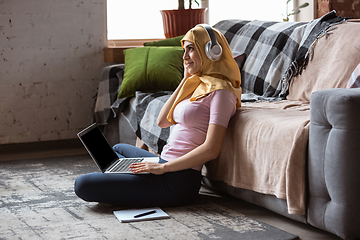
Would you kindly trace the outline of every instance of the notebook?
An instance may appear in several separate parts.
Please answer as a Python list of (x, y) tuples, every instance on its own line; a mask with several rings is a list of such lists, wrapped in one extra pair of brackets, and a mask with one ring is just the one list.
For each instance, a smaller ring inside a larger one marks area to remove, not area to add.
[(96, 164), (103, 173), (128, 173), (135, 174), (128, 169), (131, 163), (144, 161), (151, 162), (159, 162), (159, 157), (153, 157), (131, 158), (119, 158), (118, 156), (110, 145), (100, 129), (96, 123), (94, 123), (77, 134), (82, 143)]
[(171, 217), (161, 209), (159, 208), (148, 208), (146, 209), (141, 209), (125, 210), (115, 211), (113, 212), (117, 219), (121, 222), (125, 223), (129, 222), (133, 222), (149, 220), (152, 220), (167, 219)]

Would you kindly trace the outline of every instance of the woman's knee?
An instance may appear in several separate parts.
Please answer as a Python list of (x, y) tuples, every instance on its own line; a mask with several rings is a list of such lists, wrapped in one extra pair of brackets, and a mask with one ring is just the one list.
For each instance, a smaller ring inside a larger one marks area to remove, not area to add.
[(87, 174), (80, 176), (75, 180), (74, 189), (75, 192), (78, 197), (86, 201), (91, 201), (91, 193), (93, 192), (94, 188), (94, 182), (98, 173), (89, 173), (91, 174)]
[(156, 155), (145, 150), (132, 145), (123, 143), (120, 143), (113, 146), (114, 151), (116, 152), (119, 157), (119, 158), (124, 157), (155, 157)]
[(119, 143), (115, 145), (114, 144), (113, 148), (115, 152), (116, 152), (119, 157), (123, 157), (125, 156), (124, 153), (124, 149), (128, 148), (128, 144), (120, 143)]

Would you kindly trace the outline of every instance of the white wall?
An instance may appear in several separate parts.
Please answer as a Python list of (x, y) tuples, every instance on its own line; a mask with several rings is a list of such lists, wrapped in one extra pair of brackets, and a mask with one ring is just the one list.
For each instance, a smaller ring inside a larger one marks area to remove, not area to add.
[(316, 18), (315, 13), (315, 4), (317, 4), (317, 1), (301, 0), (295, 0), (294, 2), (294, 6), (299, 6), (307, 2), (309, 3), (309, 6), (305, 8), (299, 9), (301, 10), (300, 14), (295, 15), (295, 21), (302, 22), (307, 22), (311, 21)]
[(0, 144), (69, 139), (76, 138), (76, 133), (91, 123), (93, 112), (92, 108), (101, 71), (104, 66), (103, 55), (106, 34), (105, 27), (105, 0), (38, 0), (34, 1), (24, 0), (0, 0)]

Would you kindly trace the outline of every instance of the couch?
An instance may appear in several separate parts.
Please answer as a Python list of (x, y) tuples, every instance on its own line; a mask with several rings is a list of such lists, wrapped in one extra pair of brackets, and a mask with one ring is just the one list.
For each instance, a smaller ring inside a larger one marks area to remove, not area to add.
[[(241, 71), (243, 94), (241, 107), (230, 121), (221, 152), (218, 158), (207, 163), (203, 169), (203, 181), (205, 185), (266, 208), (290, 218), (330, 232), (344, 239), (360, 239), (360, 207), (360, 139), (360, 89), (348, 87), (349, 79), (354, 78), (354, 71), (360, 63), (360, 21), (338, 18), (334, 11), (323, 17), (307, 23), (281, 23), (261, 21), (224, 20), (214, 26), (226, 36)], [(154, 60), (151, 51), (160, 50), (162, 43), (156, 43), (141, 50), (125, 53), (125, 64), (112, 65), (105, 68), (99, 86), (95, 109), (95, 118), (98, 124), (103, 125), (103, 131), (111, 144), (122, 142), (136, 145), (159, 154), (166, 142), (171, 129), (161, 129), (156, 126), (156, 117), (162, 106), (181, 77), (173, 80), (174, 86), (168, 86), (152, 83), (143, 88), (136, 86), (130, 94), (120, 96), (129, 80), (128, 72), (133, 71), (137, 74), (141, 68), (131, 69), (133, 57), (146, 58), (146, 68)], [(174, 71), (182, 72), (181, 64)], [(147, 81), (152, 78), (146, 69)], [(176, 45), (174, 52), (179, 53)]]

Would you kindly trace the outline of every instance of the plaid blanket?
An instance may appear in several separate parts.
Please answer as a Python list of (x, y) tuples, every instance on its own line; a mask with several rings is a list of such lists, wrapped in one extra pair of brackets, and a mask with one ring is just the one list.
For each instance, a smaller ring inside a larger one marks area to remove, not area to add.
[(101, 78), (99, 84), (98, 90), (96, 98), (95, 109), (94, 118), (95, 116), (95, 122), (100, 125), (104, 125), (107, 124), (108, 120), (111, 115), (112, 110), (111, 106), (115, 103), (115, 107), (116, 105), (118, 109), (122, 101), (123, 103), (125, 99), (118, 101), (117, 97), (122, 81), (124, 73), (124, 64), (118, 64), (116, 65), (107, 66), (103, 69)]
[(286, 96), (289, 82), (293, 76), (299, 74), (306, 65), (311, 55), (312, 47), (317, 38), (326, 33), (332, 25), (343, 22), (343, 18), (337, 17), (334, 11), (318, 19), (314, 20), (309, 23), (302, 23), (296, 22), (292, 23), (260, 21), (224, 20), (213, 26), (224, 34), (232, 50), (234, 55), (246, 54), (247, 58), (241, 72), (242, 75), (243, 101), (257, 100), (261, 99), (266, 100), (271, 100)]
[(278, 97), (281, 91), (281, 84), (279, 84), (283, 73), (295, 58), (296, 50), (299, 46), (304, 30), (305, 23), (287, 23), (279, 22), (257, 21), (226, 20), (217, 23), (214, 27), (224, 34), (234, 55), (239, 55), (245, 53), (247, 57), (243, 67), (241, 70), (243, 94), (257, 95), (263, 97)]
[(137, 137), (143, 141), (147, 146), (151, 148), (156, 152), (160, 154), (163, 148), (166, 144), (171, 131), (171, 127), (167, 128), (160, 128), (157, 124), (157, 118), (163, 105), (168, 99), (173, 92), (166, 91), (154, 93), (146, 93), (137, 91), (134, 98), (132, 98), (130, 102), (129, 107), (125, 109), (122, 113), (126, 118), (134, 131)]

